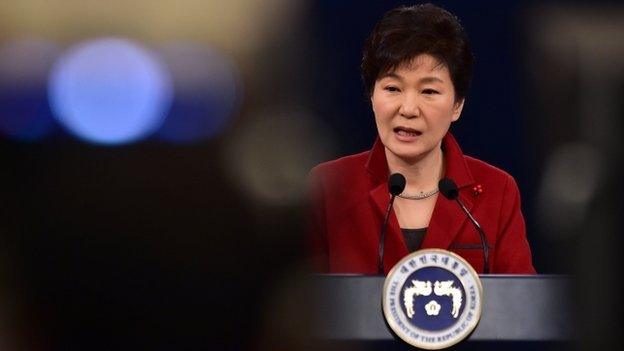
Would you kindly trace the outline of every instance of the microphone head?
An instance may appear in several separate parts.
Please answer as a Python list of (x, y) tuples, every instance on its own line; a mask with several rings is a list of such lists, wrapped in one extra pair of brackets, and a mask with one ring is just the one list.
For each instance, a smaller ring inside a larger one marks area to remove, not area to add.
[(459, 195), (458, 189), (454, 181), (449, 178), (444, 178), (439, 181), (438, 187), (443, 196), (450, 200), (455, 200)]
[(390, 175), (388, 182), (388, 186), (390, 194), (394, 196), (396, 196), (402, 193), (404, 189), (406, 184), (406, 180), (404, 176), (402, 174), (398, 173), (393, 173), (395, 174)]

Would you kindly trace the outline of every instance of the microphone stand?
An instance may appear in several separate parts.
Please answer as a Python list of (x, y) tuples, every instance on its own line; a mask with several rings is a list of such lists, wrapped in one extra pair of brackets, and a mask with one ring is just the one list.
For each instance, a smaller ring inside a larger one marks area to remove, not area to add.
[(484, 253), (484, 274), (489, 274), (489, 247), (487, 241), (486, 236), (483, 230), (480, 225), (468, 210), (459, 197), (456, 197), (456, 201), (460, 206), (464, 212), (469, 218), (479, 233)]
[(386, 213), (384, 221), (382, 225), (380, 237), (378, 258), (379, 256), (378, 265), (378, 272), (380, 275), (383, 274), (383, 267), (384, 253), (385, 239), (387, 228), (390, 212), (392, 208), (396, 195), (392, 194)]

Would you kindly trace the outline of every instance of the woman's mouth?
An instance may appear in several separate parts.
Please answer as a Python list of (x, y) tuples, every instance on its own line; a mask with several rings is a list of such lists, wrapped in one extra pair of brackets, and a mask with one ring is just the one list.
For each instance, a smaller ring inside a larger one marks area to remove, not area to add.
[(403, 127), (397, 127), (393, 130), (399, 140), (406, 141), (411, 141), (415, 139), (423, 133), (421, 132), (411, 128)]

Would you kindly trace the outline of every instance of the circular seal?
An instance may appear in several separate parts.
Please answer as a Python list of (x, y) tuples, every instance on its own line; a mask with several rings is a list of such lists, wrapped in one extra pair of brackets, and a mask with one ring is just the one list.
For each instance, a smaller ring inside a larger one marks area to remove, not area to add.
[(461, 257), (449, 251), (438, 249), (426, 249), (417, 251), (405, 257), (394, 266), (386, 278), (383, 289), (382, 301), (383, 313), (388, 325), (396, 335), (409, 344), (419, 348), (432, 350), (446, 348), (456, 344), (466, 338), (476, 328), (481, 316), (483, 295), (481, 282), (475, 270)]

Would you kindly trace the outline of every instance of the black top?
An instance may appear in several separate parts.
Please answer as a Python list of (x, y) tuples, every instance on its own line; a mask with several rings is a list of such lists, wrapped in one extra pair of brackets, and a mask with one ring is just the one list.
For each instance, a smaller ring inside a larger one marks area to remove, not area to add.
[(402, 228), (401, 230), (406, 244), (409, 252), (413, 252), (419, 249), (427, 230), (427, 227), (423, 228), (415, 229), (406, 229)]

